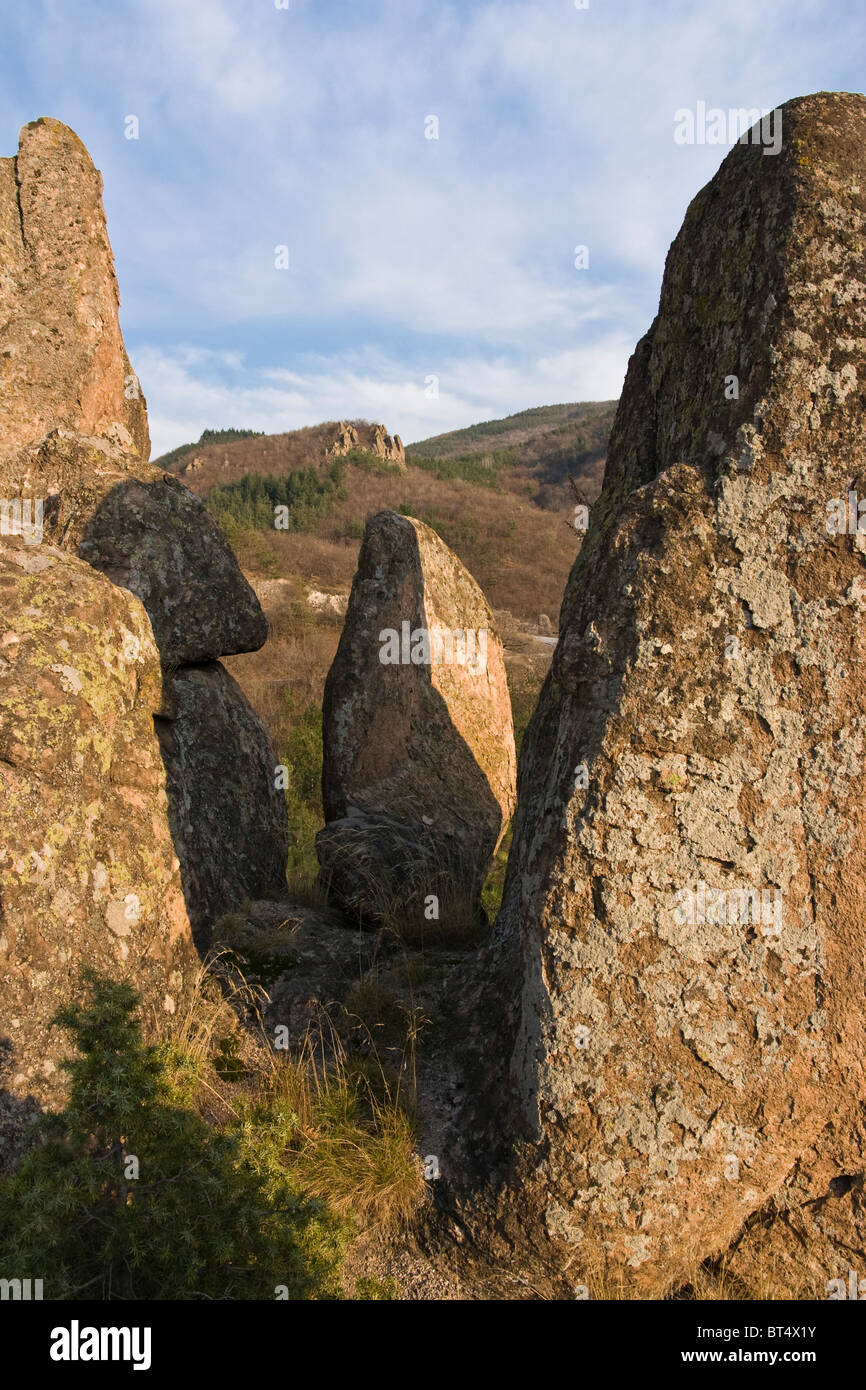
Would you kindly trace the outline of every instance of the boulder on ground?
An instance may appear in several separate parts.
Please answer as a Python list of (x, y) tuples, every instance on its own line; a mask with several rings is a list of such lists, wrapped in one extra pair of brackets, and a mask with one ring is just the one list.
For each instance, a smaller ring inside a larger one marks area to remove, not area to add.
[[(476, 905), (491, 858), (502, 839), (514, 805), (515, 758), (511, 711), (501, 645), (490, 609), (476, 583), (445, 544), (423, 522), (384, 511), (367, 523), (339, 648), (326, 682), (323, 710), (323, 801), (327, 824), (317, 843), (325, 878), (336, 901), (356, 916), (382, 920), (384, 901), (423, 921), (426, 897), (438, 896), (441, 879), (451, 880), (453, 900)], [(425, 871), (409, 880), (406, 867), (413, 863)]]

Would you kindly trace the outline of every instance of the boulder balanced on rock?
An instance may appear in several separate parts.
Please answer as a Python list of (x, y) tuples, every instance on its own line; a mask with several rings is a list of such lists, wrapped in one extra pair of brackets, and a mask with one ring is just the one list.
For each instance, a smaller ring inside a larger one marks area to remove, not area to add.
[(193, 955), (190, 922), (204, 947), (213, 919), (243, 899), (279, 893), (284, 885), (286, 831), (284, 802), (274, 789), (275, 757), (266, 733), (216, 657), (260, 647), (268, 633), (265, 618), (229, 547), (204, 506), (173, 478), (150, 466), (146, 407), (123, 346), (118, 320), (118, 295), (101, 198), (101, 181), (78, 137), (57, 121), (41, 120), (23, 128), (17, 158), (0, 160), (0, 692), (0, 1002), (4, 1042), (12, 1049), (10, 1085), (43, 1096), (57, 1069), (49, 1047), (41, 1055), (47, 1071), (34, 1070), (51, 1013), (65, 999), (80, 963), (103, 964), (140, 982), (150, 1006), (172, 998)]
[(337, 655), (326, 682), (323, 711), (324, 752), (323, 799), (327, 824), (316, 840), (323, 879), (333, 899), (356, 920), (381, 921), (396, 917), (415, 930), (460, 912), (467, 921), (475, 915), (488, 866), (509, 821), (514, 800), (515, 758), (511, 711), (501, 645), (485, 597), (464, 567), (429, 527), (411, 518), (384, 511), (367, 524)]
[(564, 597), (559, 644), (521, 758), (518, 813), (498, 936), (512, 1006), (510, 1101), (491, 1126), (491, 1148), (527, 1140), (504, 1205), (515, 1242), (534, 1246), (562, 1282), (589, 1282), (597, 1275), (636, 1293), (655, 1296), (726, 1246), (805, 1154), (827, 1184), (851, 1159), (823, 1148), (832, 1118), (854, 1133), (866, 1061), (866, 803), (862, 792), (866, 723), (866, 540), (856, 516), (866, 491), (864, 235), (866, 231), (866, 100), (823, 93), (783, 106), (781, 153), (739, 143), (691, 205), (667, 259), (658, 316), (631, 360), (611, 439), (604, 488)]

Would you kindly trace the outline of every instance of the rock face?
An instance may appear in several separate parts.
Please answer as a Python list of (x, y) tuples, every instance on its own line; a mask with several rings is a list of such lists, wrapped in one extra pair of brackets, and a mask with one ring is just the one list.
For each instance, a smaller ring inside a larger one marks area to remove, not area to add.
[(191, 919), (197, 932), (205, 933), (217, 916), (244, 901), (284, 892), (288, 840), (284, 794), (275, 788), (275, 756), (271, 743), (237, 683), (218, 662), (181, 669), (168, 686), (157, 726), (166, 768), (170, 819)]
[(74, 557), (47, 545), (32, 548), (19, 538), (8, 538), (0, 548), (0, 1031), (13, 1050), (11, 1090), (50, 1101), (60, 1080), (55, 1061), (58, 1035), (49, 1036), (48, 1023), (82, 962), (131, 979), (151, 999), (170, 1010), (184, 976), (195, 963), (179, 865), (170, 830), (165, 774), (152, 719), (161, 704), (162, 672), (150, 625), (141, 603)]
[(866, 1150), (866, 1127), (862, 1097), (858, 1106), (851, 1107), (840, 1123), (832, 1121), (798, 1160), (785, 1182), (739, 1237), (724, 1258), (725, 1278), (737, 1297), (741, 1289), (749, 1296), (813, 1299), (862, 1299), (866, 1293), (863, 1260), (866, 1232), (866, 1181), (863, 1170), (863, 1155)]
[(422, 522), (384, 511), (368, 522), (337, 655), (327, 678), (323, 709), (324, 748), (323, 799), (327, 825), (316, 841), (321, 864), (333, 897), (353, 915), (379, 921), (395, 908), (421, 921), (428, 894), (476, 903), (489, 864), (510, 818), (514, 799), (515, 757), (510, 705), (501, 646), (490, 610), (478, 586), (453, 554)]
[[(862, 381), (866, 372), (866, 100), (824, 93), (782, 107), (782, 152), (738, 143), (691, 205), (668, 255), (658, 316), (631, 359), (609, 449), (604, 489), (567, 588), (553, 665), (523, 747), (514, 840), (497, 939), (512, 1001), (511, 1101), (490, 1132), (504, 1148), (520, 1125), (528, 1142), (511, 1206), (514, 1237), (575, 1283), (597, 1273), (649, 1297), (688, 1277), (696, 1262), (723, 1249), (837, 1117), (843, 1130), (863, 1098), (866, 832), (862, 779), (866, 717), (866, 533), (857, 530), (858, 498), (866, 498)], [(825, 1193), (846, 1159), (825, 1153), (819, 1171)]]
[(157, 1008), (193, 956), (190, 921), (204, 946), (212, 920), (247, 896), (264, 897), (284, 887), (286, 829), (284, 799), (274, 791), (274, 750), (239, 689), (214, 658), (263, 645), (267, 622), (225, 539), (201, 503), (172, 477), (150, 466), (146, 410), (126, 356), (117, 320), (118, 296), (101, 199), (101, 182), (77, 136), (54, 120), (25, 126), (17, 159), (0, 161), (0, 547), (0, 770), (6, 789), (0, 812), (0, 1001), (5, 1021), (18, 1014), (21, 1030), (9, 1038), (17, 1082), (51, 1099), (46, 1076), (37, 1071), (47, 1022), (83, 962), (130, 974)]
[(17, 158), (0, 160), (0, 242), (4, 258), (0, 274), (0, 499), (40, 499), (47, 539), (78, 554), (143, 599), (166, 667), (257, 649), (268, 634), (263, 614), (229, 547), (203, 505), (172, 477), (148, 465), (149, 440), (145, 402), (126, 354), (118, 322), (119, 296), (101, 196), (102, 182), (78, 136), (58, 121), (43, 118), (22, 128)]
[(17, 157), (0, 159), (0, 439), (4, 453), (62, 426), (86, 435), (103, 435), (120, 423), (143, 461), (150, 455), (145, 402), (125, 351), (118, 322), (119, 295), (102, 203), (102, 181), (79, 137), (58, 121), (44, 118), (26, 125), (21, 131)]

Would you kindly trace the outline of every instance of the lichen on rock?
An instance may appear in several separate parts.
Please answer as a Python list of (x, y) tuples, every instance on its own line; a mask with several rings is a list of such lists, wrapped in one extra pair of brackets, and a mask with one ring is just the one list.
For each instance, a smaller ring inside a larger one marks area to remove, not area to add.
[(827, 523), (835, 499), (866, 494), (861, 378), (865, 369), (866, 100), (823, 93), (782, 107), (782, 152), (769, 158), (758, 144), (738, 144), (692, 203), (667, 259), (658, 316), (632, 357), (611, 440), (603, 492), (567, 588), (554, 662), (523, 746), (513, 846), (498, 933), (510, 994), (511, 1097), (490, 1128), (491, 1146), (523, 1133), (529, 1157), (513, 1184), (515, 1221), (552, 1267), (580, 1251), (568, 1268), (620, 1279), (636, 1294), (655, 1297), (733, 1239), (829, 1123), (858, 1102), (866, 1056), (863, 761), (866, 706), (863, 634), (863, 534), (832, 533)]
[[(501, 646), (492, 614), (477, 584), (435, 533), (420, 521), (384, 511), (368, 522), (337, 655), (327, 678), (323, 710), (324, 748), (323, 799), (327, 825), (318, 842), (321, 863), (333, 892), (355, 917), (388, 915), (383, 902), (422, 916), (425, 896), (440, 896), (441, 881), (450, 882), (456, 896), (477, 903), (489, 862), (506, 829), (513, 808), (515, 759), (510, 703)], [(414, 858), (417, 874), (407, 875)]]

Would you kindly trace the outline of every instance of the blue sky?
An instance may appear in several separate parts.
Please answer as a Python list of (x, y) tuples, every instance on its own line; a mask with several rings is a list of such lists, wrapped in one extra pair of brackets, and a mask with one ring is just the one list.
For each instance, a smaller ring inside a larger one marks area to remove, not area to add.
[[(534, 405), (618, 396), (629, 354), (655, 313), (666, 251), (691, 198), (716, 170), (727, 149), (674, 142), (674, 112), (697, 105), (767, 109), (810, 90), (861, 90), (866, 54), (861, 0), (592, 0), (580, 11), (572, 0), (290, 0), (285, 10), (271, 0), (32, 0), (25, 6), (4, 0), (0, 52), (0, 154), (14, 153), (21, 124), (51, 114), (76, 129), (103, 173), (109, 230), (116, 258), (127, 347), (148, 399), (154, 454), (198, 436), (204, 425), (284, 430), (330, 418), (378, 418), (408, 441)], [(589, 268), (575, 269), (575, 246), (589, 247)], [(288, 247), (288, 270), (275, 266), (277, 246)], [(126, 139), (129, 115), (138, 118), (138, 139)], [(426, 139), (430, 115), (438, 119), (438, 139)]]

